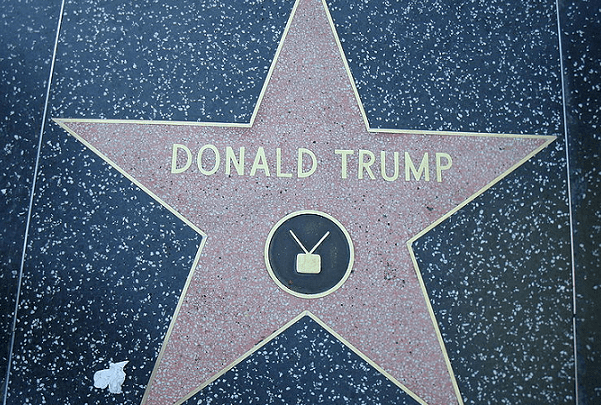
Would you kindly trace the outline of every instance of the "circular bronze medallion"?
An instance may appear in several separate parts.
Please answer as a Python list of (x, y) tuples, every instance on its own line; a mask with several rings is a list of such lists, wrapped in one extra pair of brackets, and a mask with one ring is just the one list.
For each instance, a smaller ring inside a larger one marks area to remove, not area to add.
[(289, 293), (298, 297), (307, 298), (318, 298), (328, 295), (336, 290), (346, 281), (352, 269), (354, 258), (353, 244), (347, 231), (335, 218), (322, 212), (314, 211), (299, 211), (290, 214), (281, 219), (272, 229), (267, 238), (265, 249), (265, 259), (268, 272), (277, 285)]

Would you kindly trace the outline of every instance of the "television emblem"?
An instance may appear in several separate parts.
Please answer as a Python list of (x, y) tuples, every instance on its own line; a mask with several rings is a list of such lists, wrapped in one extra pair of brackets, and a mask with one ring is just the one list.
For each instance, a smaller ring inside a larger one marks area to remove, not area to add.
[[(350, 275), (354, 261), (354, 248), (348, 232), (340, 222), (330, 215), (322, 212), (310, 210), (304, 210), (288, 214), (274, 225), (269, 234), (265, 246), (265, 262), (269, 275), (279, 287), (288, 293), (301, 298), (320, 298), (332, 293), (342, 286)], [(312, 246), (309, 250), (306, 246)]]
[(297, 237), (292, 230), (288, 230), (294, 239), (304, 252), (296, 255), (296, 265), (295, 269), (298, 273), (305, 274), (319, 274), (321, 271), (321, 256), (313, 253), (326, 238), (330, 233), (328, 230), (313, 248), (309, 251), (307, 250)]

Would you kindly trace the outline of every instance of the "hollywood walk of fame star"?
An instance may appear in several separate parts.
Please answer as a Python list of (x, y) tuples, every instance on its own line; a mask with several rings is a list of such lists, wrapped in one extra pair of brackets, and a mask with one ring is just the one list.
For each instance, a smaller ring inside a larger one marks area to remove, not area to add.
[[(550, 143), (553, 137), (434, 133), (369, 129), (325, 4), (317, 0), (300, 0), (295, 7), (251, 123), (245, 125), (56, 119), (57, 122), (141, 187), (186, 220), (188, 224), (206, 235), (144, 398), (146, 404), (172, 403), (211, 380), (230, 364), (302, 312), (309, 310), (385, 372), (393, 382), (409, 389), (430, 404), (450, 403), (459, 399), (405, 242), (442, 217), (450, 214)], [(263, 254), (266, 238), (273, 226), (286, 215), (300, 210), (319, 210), (337, 219), (348, 231), (356, 250), (353, 272), (339, 289), (315, 300), (292, 295), (274, 283), (266, 268)], [(410, 157), (418, 168), (427, 152), (429, 167), (420, 173), (409, 169), (407, 161)], [(244, 147), (244, 163), (237, 167), (229, 157), (239, 161)], [(201, 150), (200, 166), (195, 162)]]

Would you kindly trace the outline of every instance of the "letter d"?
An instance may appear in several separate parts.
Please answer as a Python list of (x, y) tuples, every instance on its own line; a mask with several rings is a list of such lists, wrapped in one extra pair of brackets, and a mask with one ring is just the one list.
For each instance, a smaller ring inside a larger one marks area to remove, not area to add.
[[(179, 144), (173, 144), (172, 154), (172, 158), (171, 173), (177, 174), (178, 173), (182, 173), (186, 171), (191, 165), (192, 161), (192, 156), (191, 152), (187, 146)], [(186, 152), (187, 158), (186, 162), (183, 167), (179, 168), (177, 166), (178, 150), (183, 150)]]
[[(298, 178), (308, 177), (313, 174), (316, 170), (317, 166), (317, 161), (316, 156), (313, 152), (308, 149), (304, 148), (298, 148), (297, 174)], [(305, 154), (309, 156), (312, 162), (311, 167), (307, 172), (303, 172), (303, 162)]]

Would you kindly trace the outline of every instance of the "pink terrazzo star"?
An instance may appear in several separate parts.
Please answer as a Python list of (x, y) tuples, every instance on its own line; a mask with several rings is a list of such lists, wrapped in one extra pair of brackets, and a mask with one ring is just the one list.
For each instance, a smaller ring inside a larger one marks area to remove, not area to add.
[[(551, 142), (549, 137), (382, 133), (367, 129), (364, 118), (326, 10), (319, 0), (301, 0), (294, 15), (252, 126), (178, 125), (63, 119), (58, 122), (140, 185), (208, 235), (187, 290), (145, 397), (145, 404), (173, 403), (203, 384), (279, 328), (307, 309), (399, 382), (430, 404), (449, 404), (457, 401), (450, 375), (406, 243), (412, 237), (465, 202)], [(333, 216), (347, 229), (355, 247), (354, 270), (342, 287), (325, 297), (313, 299), (295, 297), (277, 286), (266, 271), (263, 249), (270, 230), (284, 215), (301, 210), (318, 210)], [(407, 153), (417, 170), (426, 152), (428, 167), (418, 175), (407, 164)], [(237, 162), (244, 146), (244, 164), (238, 167), (228, 157), (228, 146)], [(385, 152), (387, 181), (382, 174), (381, 151)], [(312, 155), (301, 148), (309, 149), (315, 157), (315, 170), (311, 175)], [(198, 153), (205, 144), (201, 156), (202, 172), (197, 163)], [(298, 167), (299, 148), (304, 162)], [(396, 178), (394, 152), (398, 152)], [(171, 162), (175, 148), (178, 158)]]

